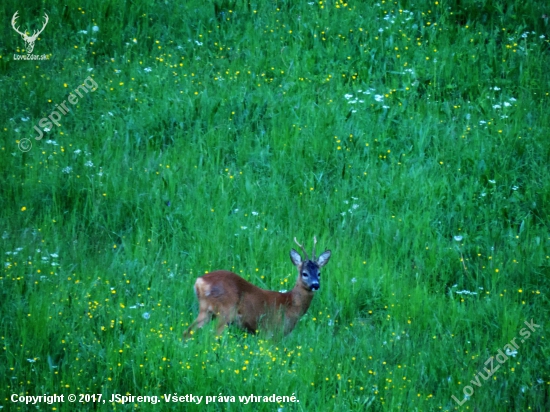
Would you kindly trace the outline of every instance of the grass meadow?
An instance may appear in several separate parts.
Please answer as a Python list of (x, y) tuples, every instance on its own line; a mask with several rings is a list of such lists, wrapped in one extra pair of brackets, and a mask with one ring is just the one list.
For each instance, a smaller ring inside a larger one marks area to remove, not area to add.
[[(181, 0), (119, 2), (79, 0), (37, 2), (6, 0), (1, 3), (0, 82), (2, 124), (0, 147), (0, 408), (4, 410), (72, 410), (443, 411), (550, 411), (550, 140), (550, 9), (546, 1), (494, 0), (310, 1)], [(318, 250), (331, 249), (332, 255), (309, 311), (291, 334), (279, 341), (248, 334), (233, 327), (217, 339), (212, 323), (184, 342), (181, 335), (199, 312), (193, 289), (195, 277), (216, 269), (232, 270), (258, 286), (273, 290), (291, 289), (298, 275), (288, 256), (295, 236), (311, 251), (313, 235), (318, 236)], [(34, 55), (48, 55), (46, 60), (23, 60), (26, 44), (10, 25), (17, 10), (19, 30), (39, 30), (46, 12), (50, 20), (34, 45)], [(26, 405), (12, 398), (63, 393), (65, 402)], [(295, 396), (298, 402), (241, 402), (238, 396)], [(112, 394), (159, 396), (156, 406), (147, 401), (111, 402)], [(95, 394), (99, 402), (70, 403), (68, 394)], [(199, 405), (166, 400), (190, 394), (204, 397)], [(95, 86), (70, 104), (72, 92), (83, 84)], [(56, 119), (54, 113), (65, 103), (70, 110)]]

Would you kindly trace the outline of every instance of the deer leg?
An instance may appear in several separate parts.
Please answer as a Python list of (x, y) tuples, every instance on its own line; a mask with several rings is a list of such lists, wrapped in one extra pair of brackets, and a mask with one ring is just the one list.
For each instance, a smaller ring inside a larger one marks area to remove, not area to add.
[(236, 311), (236, 310), (232, 309), (228, 309), (224, 311), (220, 311), (220, 313), (218, 313), (219, 320), (218, 321), (217, 330), (216, 332), (218, 336), (222, 334), (226, 326), (227, 326), (233, 322), (238, 318)]
[(207, 323), (210, 319), (211, 318), (210, 313), (206, 310), (201, 310), (197, 318), (189, 327), (184, 333), (183, 337), (185, 339), (189, 338), (192, 334), (191, 333), (194, 328), (199, 329), (203, 327), (205, 323)]
[(220, 314), (217, 327), (216, 333), (218, 336), (222, 334), (225, 328), (230, 322), (230, 316), (225, 316), (227, 315)]

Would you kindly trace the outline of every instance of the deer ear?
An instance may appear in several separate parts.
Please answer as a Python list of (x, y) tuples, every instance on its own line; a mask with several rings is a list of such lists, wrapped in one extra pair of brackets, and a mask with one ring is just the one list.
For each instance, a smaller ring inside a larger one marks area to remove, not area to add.
[(299, 253), (293, 249), (290, 252), (290, 256), (291, 260), (295, 266), (299, 266), (302, 262), (302, 259)]
[(317, 265), (318, 263), (319, 267), (322, 267), (327, 264), (331, 256), (331, 252), (329, 249), (321, 254), (317, 260)]

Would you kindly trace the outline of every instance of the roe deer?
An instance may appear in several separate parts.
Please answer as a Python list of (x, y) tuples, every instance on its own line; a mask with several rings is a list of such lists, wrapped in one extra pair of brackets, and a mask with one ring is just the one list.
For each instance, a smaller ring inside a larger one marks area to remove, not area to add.
[(219, 317), (217, 329), (218, 336), (222, 333), (226, 325), (233, 323), (242, 329), (255, 333), (259, 329), (272, 334), (277, 327), (284, 336), (291, 332), (300, 318), (306, 313), (313, 298), (314, 292), (319, 289), (320, 268), (327, 264), (331, 256), (331, 250), (326, 250), (316, 260), (315, 251), (316, 238), (314, 236), (314, 245), (311, 259), (309, 259), (303, 246), (293, 239), (302, 250), (304, 255), (304, 261), (298, 252), (292, 249), (290, 255), (291, 260), (298, 270), (298, 277), (294, 288), (288, 292), (278, 292), (261, 289), (234, 273), (228, 271), (220, 270), (209, 273), (197, 278), (194, 287), (199, 303), (199, 313), (196, 319), (185, 332), (183, 337), (188, 338), (194, 333), (193, 329), (202, 327), (214, 317)]

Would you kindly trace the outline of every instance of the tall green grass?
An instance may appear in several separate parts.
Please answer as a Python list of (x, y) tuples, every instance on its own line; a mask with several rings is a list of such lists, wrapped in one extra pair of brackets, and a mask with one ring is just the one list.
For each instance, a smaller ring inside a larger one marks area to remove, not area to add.
[[(199, 410), (421, 410), (548, 410), (550, 406), (550, 346), (548, 342), (550, 280), (549, 59), (548, 11), (545, 2), (496, 1), (308, 2), (275, 1), (97, 2), (8, 2), (0, 4), (3, 18), (0, 58), (3, 127), (0, 155), (0, 241), (3, 263), (0, 279), (0, 403), (6, 411), (32, 408), (10, 400), (12, 395), (101, 393), (106, 401), (114, 394), (216, 396), (216, 402), (187, 408)], [(231, 328), (218, 339), (209, 324), (186, 343), (180, 337), (198, 312), (192, 286), (196, 277), (215, 269), (232, 270), (260, 287), (274, 290), (291, 289), (297, 276), (288, 256), (295, 236), (310, 249), (313, 236), (333, 252), (310, 310), (288, 337), (275, 342)], [(90, 75), (99, 87), (86, 95), (38, 142), (33, 128)], [(480, 388), (470, 383), (488, 360), (520, 333), (530, 319), (540, 326)], [(13, 54), (25, 54), (23, 39), (9, 26), (16, 9), (21, 30), (39, 28), (45, 11), (50, 19), (33, 52), (50, 55), (48, 61), (14, 61)], [(238, 395), (296, 395), (300, 403), (239, 404)], [(82, 410), (149, 410), (149, 403), (78, 404)], [(68, 401), (40, 408), (63, 411), (76, 409)], [(25, 138), (31, 139), (32, 149), (24, 154), (17, 146)], [(463, 391), (468, 384), (476, 391), (461, 407)], [(218, 394), (237, 397), (237, 402), (217, 402)], [(161, 400), (158, 410), (175, 407)]]

